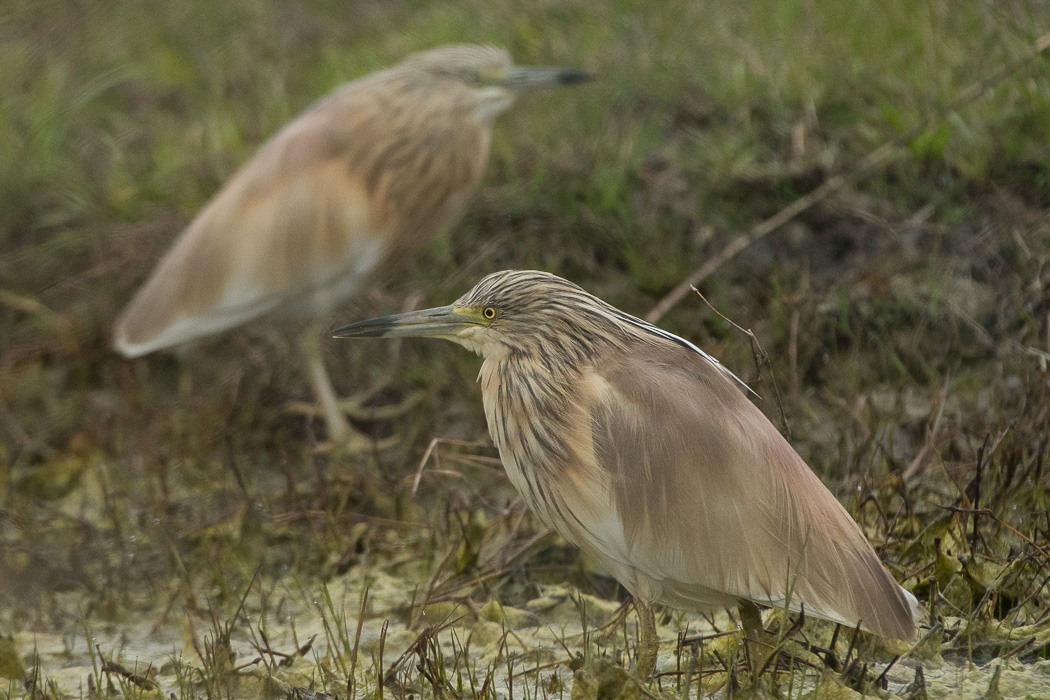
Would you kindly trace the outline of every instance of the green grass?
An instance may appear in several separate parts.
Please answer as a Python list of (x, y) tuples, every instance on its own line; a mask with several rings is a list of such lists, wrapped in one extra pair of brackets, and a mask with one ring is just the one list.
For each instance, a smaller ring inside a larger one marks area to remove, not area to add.
[[(363, 424), (376, 435), (401, 438), (395, 450), (348, 459), (315, 451), (323, 427), (283, 408), (308, 393), (289, 335), (263, 321), (180, 354), (127, 363), (108, 350), (111, 322), (170, 241), (262, 141), (334, 86), (437, 43), (465, 41), (503, 44), (520, 62), (579, 66), (600, 75), (592, 85), (528, 98), (499, 120), (485, 182), (461, 223), (397, 278), (334, 315), (332, 323), (399, 310), (412, 293), (432, 304), (448, 303), (489, 271), (532, 266), (565, 275), (627, 311), (642, 315), (678, 282), (756, 224), (883, 144), (927, 127), (892, 161), (748, 248), (701, 284), (708, 301), (756, 336), (772, 360), (756, 387), (772, 420), (779, 421), (770, 374), (777, 380), (794, 445), (858, 518), (892, 570), (931, 607), (940, 627), (888, 672), (899, 694), (921, 664), (931, 696), (1020, 692), (1048, 663), (1047, 523), (1050, 330), (1050, 61), (1044, 55), (991, 85), (973, 104), (949, 110), (957, 96), (1019, 56), (1050, 27), (1047, 0), (963, 4), (940, 0), (872, 2), (503, 2), (115, 3), (11, 0), (0, 13), (0, 473), (0, 640), (12, 633), (19, 660), (0, 657), (0, 667), (29, 670), (0, 676), (0, 697), (127, 697), (203, 697), (444, 696), (562, 698), (573, 691), (567, 664), (579, 652), (595, 675), (614, 673), (599, 663), (633, 651), (634, 621), (616, 618), (620, 588), (520, 508), (486, 438), (474, 357), (441, 343), (403, 342), (387, 364), (362, 344), (333, 344), (327, 349), (340, 391), (380, 385), (379, 405), (423, 391), (420, 405), (401, 418)], [(828, 684), (868, 688), (898, 650), (863, 644), (851, 669), (831, 673), (795, 633), (759, 681), (760, 693), (796, 698)], [(750, 683), (738, 637), (684, 643), (652, 693), (726, 696)], [(697, 342), (747, 379), (756, 378), (747, 338), (688, 296), (660, 324)], [(711, 630), (703, 618), (669, 613), (664, 635)], [(808, 642), (829, 647), (832, 629), (807, 621)], [(419, 491), (411, 485), (434, 436), (446, 439), (426, 462)], [(842, 662), (851, 639), (843, 630), (833, 653)]]

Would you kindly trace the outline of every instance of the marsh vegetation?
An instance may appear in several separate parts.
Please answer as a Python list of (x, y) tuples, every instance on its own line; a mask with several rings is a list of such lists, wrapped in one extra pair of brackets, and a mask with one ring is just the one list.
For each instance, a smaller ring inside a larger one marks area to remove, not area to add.
[[(752, 2), (484, 2), (126, 3), (7, 0), (0, 17), (0, 698), (410, 698), (779, 697), (1050, 697), (1050, 58), (1050, 2), (1039, 0), (967, 3), (897, 0), (878, 3)], [(750, 340), (691, 292), (669, 308), (659, 323), (721, 359), (764, 397), (759, 404), (856, 518), (893, 574), (928, 606), (932, 621), (914, 645), (889, 644), (823, 623), (768, 614), (768, 653), (759, 661), (746, 654), (730, 618), (665, 611), (659, 677), (645, 690), (625, 680), (637, 629), (622, 588), (523, 509), (486, 435), (474, 357), (441, 343), (329, 344), (326, 360), (342, 393), (365, 393), (371, 409), (410, 401), (407, 413), (363, 415), (355, 424), (378, 441), (374, 451), (350, 456), (327, 448), (322, 422), (287, 405), (310, 396), (290, 332), (265, 320), (174, 353), (126, 362), (109, 349), (112, 320), (174, 236), (263, 140), (332, 87), (434, 44), (467, 41), (505, 45), (519, 63), (577, 66), (597, 73), (600, 80), (570, 92), (533, 96), (498, 122), (486, 178), (462, 222), (388, 284), (332, 316), (330, 324), (451, 301), (486, 273), (505, 268), (548, 269), (641, 317), (705, 262), (721, 261), (698, 285), (712, 307), (753, 333), (769, 361), (756, 363)], [(719, 254), (755, 227), (839, 175), (838, 185), (731, 258)]]

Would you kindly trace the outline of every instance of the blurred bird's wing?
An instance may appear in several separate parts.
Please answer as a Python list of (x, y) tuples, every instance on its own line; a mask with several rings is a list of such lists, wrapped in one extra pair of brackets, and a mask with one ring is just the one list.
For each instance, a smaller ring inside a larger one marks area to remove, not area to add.
[(206, 206), (176, 242), (119, 319), (116, 328), (116, 347), (129, 357), (232, 327), (325, 287), (350, 272), (349, 286), (353, 286), (383, 258), (382, 244), (372, 234), (366, 197), (344, 161), (348, 135), (331, 110), (315, 108), (295, 120), (265, 144)]
[(599, 556), (637, 596), (686, 608), (708, 609), (733, 604), (738, 598), (797, 611), (804, 605), (806, 613), (851, 625), (858, 624), (885, 637), (910, 639), (914, 634), (915, 600), (892, 579), (851, 517), (767, 419), (718, 369), (684, 347), (664, 343), (627, 350), (608, 350), (585, 373), (581, 383), (583, 415), (577, 424), (588, 425), (590, 434), (576, 438), (578, 465), (566, 465), (561, 478), (577, 482), (558, 489), (569, 496), (566, 506), (578, 524), (574, 541)]

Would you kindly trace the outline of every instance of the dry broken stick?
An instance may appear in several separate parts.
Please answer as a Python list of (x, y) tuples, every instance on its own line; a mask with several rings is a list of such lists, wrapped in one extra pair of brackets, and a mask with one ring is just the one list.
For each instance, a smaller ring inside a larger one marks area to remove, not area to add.
[(980, 98), (988, 90), (1015, 72), (1024, 65), (1050, 48), (1050, 33), (1046, 33), (1032, 43), (1026, 52), (990, 76), (970, 86), (926, 123), (888, 142), (866, 155), (851, 169), (844, 173), (831, 176), (814, 190), (792, 202), (772, 216), (756, 225), (747, 235), (735, 239), (663, 297), (645, 316), (645, 320), (654, 324), (687, 295), (691, 288), (699, 284), (725, 263), (756, 242), (821, 201), (880, 166), (901, 156), (903, 147), (948, 118), (950, 114)]
[(766, 366), (773, 386), (776, 402), (786, 437), (791, 438), (791, 430), (784, 411), (779, 390), (768, 354), (761, 345), (751, 329), (745, 329), (727, 317), (711, 304), (701, 292), (694, 287), (690, 287), (709, 307), (725, 321), (749, 337), (753, 359), (758, 375), (758, 379), (762, 379), (762, 368)]

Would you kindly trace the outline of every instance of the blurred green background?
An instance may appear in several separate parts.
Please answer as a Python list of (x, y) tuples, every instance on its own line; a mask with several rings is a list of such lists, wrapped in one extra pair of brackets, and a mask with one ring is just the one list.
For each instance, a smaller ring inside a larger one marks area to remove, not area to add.
[[(385, 348), (332, 342), (327, 351), (337, 386), (344, 394), (375, 388), (374, 405), (422, 396), (406, 416), (358, 425), (376, 437), (398, 436), (395, 449), (351, 457), (318, 452), (321, 424), (285, 410), (288, 399), (310, 396), (291, 341), (279, 324), (264, 320), (177, 353), (125, 362), (108, 348), (111, 322), (172, 240), (210, 197), (270, 134), (338, 84), (396, 62), (413, 51), (448, 42), (490, 43), (507, 47), (518, 63), (575, 66), (597, 73), (594, 84), (526, 98), (498, 122), (486, 178), (462, 222), (390, 282), (332, 316), (332, 325), (415, 306), (447, 304), (485, 274), (512, 266), (560, 273), (628, 312), (643, 315), (682, 279), (756, 224), (886, 143), (901, 141), (897, 157), (799, 216), (718, 269), (700, 289), (718, 310), (755, 334), (772, 363), (757, 376), (748, 340), (690, 294), (660, 322), (720, 358), (766, 397), (760, 405), (780, 427), (772, 378), (777, 382), (793, 444), (866, 526), (906, 586), (928, 592), (933, 558), (942, 550), (1002, 569), (1046, 533), (1050, 324), (1050, 62), (1044, 54), (982, 87), (979, 99), (953, 111), (953, 100), (1019, 57), (1050, 30), (1048, 0), (957, 3), (948, 0), (587, 2), (572, 0), (273, 2), (6, 0), (0, 10), (0, 544), (0, 635), (159, 615), (158, 606), (234, 606), (256, 573), (308, 589), (342, 574), (364, 553), (426, 552), (427, 563), (471, 546), (468, 523), (502, 514), (515, 496), (491, 458), (476, 384), (477, 359), (442, 343), (411, 342)], [(549, 538), (531, 550), (529, 576), (568, 579), (609, 597), (616, 589)], [(1032, 567), (987, 618), (1007, 627), (1046, 618), (1047, 593), (1024, 587), (1046, 575), (1045, 559), (1033, 553)], [(420, 493), (410, 487), (434, 437), (467, 442), (437, 447), (470, 478), (437, 477)], [(992, 508), (983, 552), (966, 547), (970, 516), (937, 507)], [(951, 599), (955, 616), (970, 620), (988, 596), (967, 593)], [(390, 522), (426, 523), (426, 535), (393, 538)], [(505, 541), (526, 541), (539, 525), (528, 520)], [(512, 602), (525, 593), (496, 587), (483, 595)], [(469, 579), (475, 562), (467, 555), (457, 573)]]

